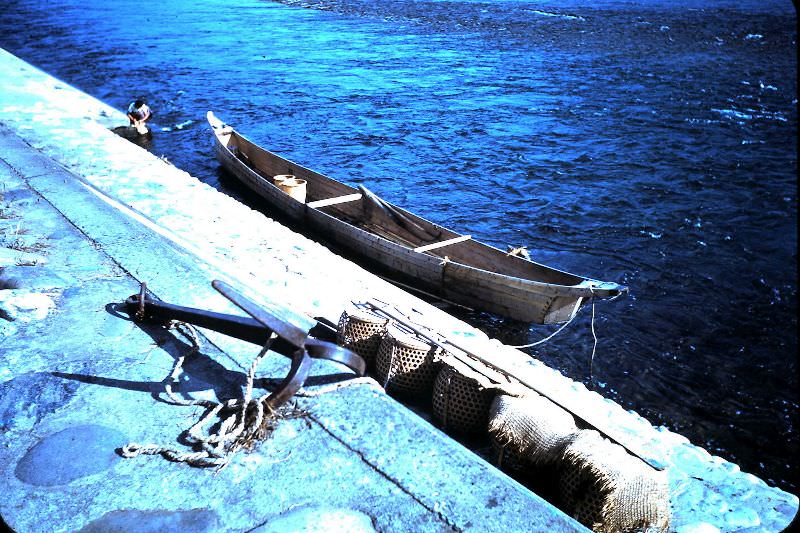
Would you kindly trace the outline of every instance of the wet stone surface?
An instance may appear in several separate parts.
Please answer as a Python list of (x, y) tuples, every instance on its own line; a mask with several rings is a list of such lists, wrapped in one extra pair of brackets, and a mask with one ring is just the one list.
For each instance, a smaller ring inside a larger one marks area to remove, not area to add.
[(127, 510), (112, 511), (91, 522), (79, 530), (79, 533), (103, 533), (133, 531), (188, 531), (200, 533), (210, 531), (216, 531), (218, 526), (218, 515), (212, 511), (204, 509), (193, 509), (186, 511), (149, 511)]
[(105, 471), (111, 468), (121, 458), (115, 451), (128, 441), (125, 435), (116, 429), (99, 425), (87, 424), (66, 429), (46, 437), (33, 446), (18, 463), (15, 472), (16, 478), (26, 483), (39, 486), (47, 486), (64, 485), (78, 479)]
[(65, 380), (46, 372), (36, 372), (23, 374), (0, 384), (0, 432), (29, 430), (49, 415), (66, 406), (79, 387), (79, 383)]
[(4, 185), (0, 191), (0, 340), (18, 333), (19, 324), (43, 320), (55, 306), (54, 297), (64, 281), (47, 267), (41, 266), (48, 262), (46, 256), (49, 245), (41, 227), (31, 228), (31, 224), (36, 224), (36, 217), (29, 217), (40, 197), (26, 187), (18, 186), (16, 177), (4, 162), (0, 162), (0, 184)]
[(27, 322), (37, 320), (41, 320), (46, 317), (50, 310), (54, 305), (51, 297), (44, 293), (28, 291), (23, 289), (5, 289), (0, 292), (0, 318), (10, 321), (18, 321)]
[(22, 288), (43, 290), (54, 289), (68, 286), (71, 282), (68, 276), (58, 272), (53, 269), (35, 265), (31, 266), (20, 266), (14, 265), (0, 269), (0, 289), (18, 289)]
[(253, 530), (253, 533), (280, 533), (288, 531), (300, 531), (310, 533), (316, 532), (321, 533), (331, 531), (346, 531), (352, 533), (371, 533), (376, 532), (371, 517), (361, 512), (352, 509), (323, 506), (310, 505), (303, 507), (297, 508), (270, 519), (263, 525)]

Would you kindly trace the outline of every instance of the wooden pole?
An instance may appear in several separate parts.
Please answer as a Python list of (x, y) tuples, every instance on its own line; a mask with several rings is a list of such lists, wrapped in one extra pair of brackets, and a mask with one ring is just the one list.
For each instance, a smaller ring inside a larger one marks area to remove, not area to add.
[[(625, 442), (626, 438), (622, 436), (616, 437), (614, 431), (604, 427), (596, 422), (592, 422), (591, 417), (578, 414), (575, 409), (570, 407), (550, 393), (524, 379), (519, 378), (508, 371), (486, 359), (463, 345), (414, 322), (400, 311), (394, 312), (382, 303), (374, 300), (370, 300), (366, 303), (376, 310), (399, 322), (433, 344), (447, 351), (474, 370), (485, 374), (485, 370), (476, 368), (475, 365), (463, 360), (463, 354), (482, 363), (491, 369), (545, 397), (574, 416), (585, 424), (592, 427), (609, 439), (622, 447), (630, 453), (658, 471), (663, 470), (664, 466), (647, 456), (643, 451), (639, 451), (634, 445)], [(486, 376), (496, 381), (498, 379)], [(453, 347), (459, 353), (454, 352)]]

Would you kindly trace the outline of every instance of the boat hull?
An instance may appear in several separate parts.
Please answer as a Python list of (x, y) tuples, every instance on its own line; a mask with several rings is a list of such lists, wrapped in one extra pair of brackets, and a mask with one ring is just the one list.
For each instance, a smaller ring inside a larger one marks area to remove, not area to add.
[[(214, 152), (221, 165), (242, 183), (286, 217), (304, 225), (326, 240), (377, 264), (396, 276), (412, 280), (415, 287), (473, 309), (483, 310), (517, 320), (544, 324), (565, 322), (571, 319), (589, 298), (614, 296), (625, 289), (617, 284), (590, 280), (515, 257), (510, 258), (499, 250), (474, 241), (469, 245), (475, 247), (476, 255), (485, 254), (484, 263), (491, 263), (493, 253), (498, 263), (506, 263), (518, 270), (525, 266), (515, 262), (524, 262), (545, 275), (568, 282), (563, 284), (504, 274), (449, 259), (446, 248), (436, 253), (421, 253), (412, 246), (396, 242), (340, 219), (327, 209), (318, 209), (293, 199), (272, 183), (271, 176), (291, 174), (306, 180), (315, 198), (328, 198), (357, 193), (356, 189), (303, 167), (257, 146), (217, 120), (209, 112), (209, 120), (215, 133)], [(415, 220), (441, 232), (445, 236), (458, 235), (414, 215)], [(414, 216), (396, 208), (407, 216)]]

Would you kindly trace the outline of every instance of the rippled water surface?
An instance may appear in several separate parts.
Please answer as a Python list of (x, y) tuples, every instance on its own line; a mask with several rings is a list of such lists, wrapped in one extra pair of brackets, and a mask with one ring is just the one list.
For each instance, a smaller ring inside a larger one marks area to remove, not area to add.
[[(430, 219), (497, 246), (526, 245), (536, 260), (585, 275), (629, 284), (630, 296), (596, 306), (597, 349), (590, 381), (591, 307), (561, 334), (532, 353), (563, 372), (769, 481), (795, 493), (798, 449), (797, 318), (797, 97), (796, 14), (790, 2), (677, 0), (668, 1), (395, 0), (167, 1), (145, 8), (143, 2), (58, 0), (46, 2), (9, 0), (0, 23), (0, 46), (122, 110), (133, 97), (144, 96), (155, 111), (152, 151), (220, 189), (241, 196), (212, 158), (204, 115), (209, 108), (257, 142), (300, 163), (350, 183), (369, 183), (377, 193)], [(553, 329), (518, 324), (476, 312), (464, 317), (511, 345), (546, 337)]]

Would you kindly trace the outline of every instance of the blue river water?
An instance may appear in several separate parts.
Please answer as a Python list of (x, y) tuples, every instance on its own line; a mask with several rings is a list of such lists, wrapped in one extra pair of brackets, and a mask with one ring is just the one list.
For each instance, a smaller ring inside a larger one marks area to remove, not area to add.
[[(526, 245), (535, 260), (584, 275), (630, 285), (631, 295), (596, 305), (597, 350), (589, 371), (593, 342), (590, 307), (556, 338), (529, 352), (599, 392), (784, 489), (797, 493), (798, 419), (797, 340), (797, 80), (796, 13), (789, 1), (679, 0), (405, 0), (165, 1), (153, 5), (127, 0), (6, 0), (0, 27), (0, 46), (121, 110), (135, 97), (144, 97), (155, 112), (150, 150), (212, 185), (239, 198), (247, 195), (222, 173), (210, 151), (211, 137), (203, 119), (209, 108), (261, 145), (342, 181), (368, 184), (380, 195), (427, 218), (501, 248)], [(510, 344), (525, 344), (547, 336), (553, 328), (516, 323), (486, 314), (454, 310), (476, 326)]]

